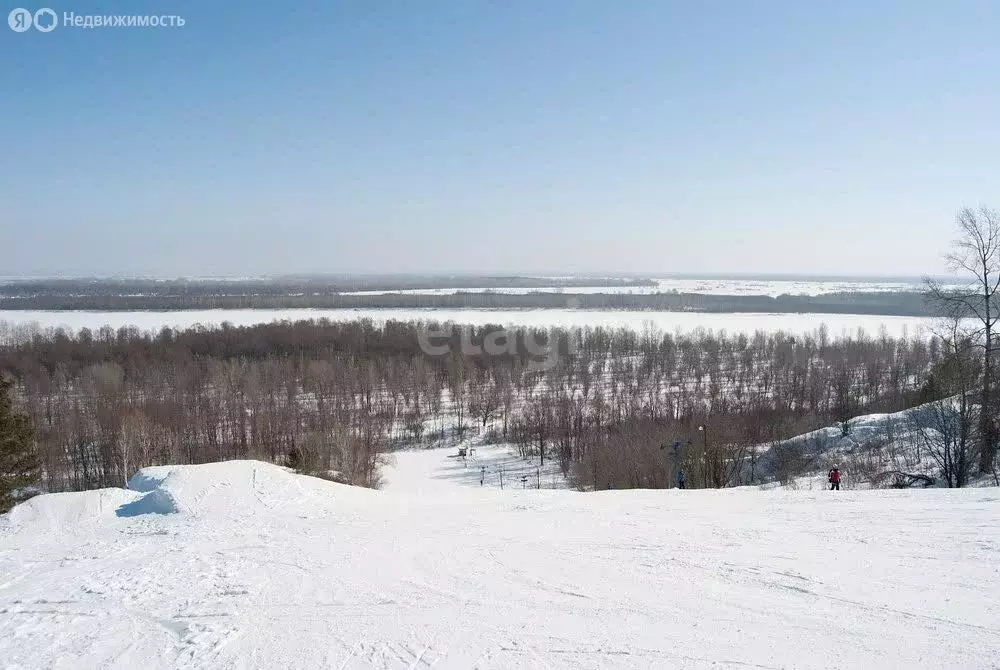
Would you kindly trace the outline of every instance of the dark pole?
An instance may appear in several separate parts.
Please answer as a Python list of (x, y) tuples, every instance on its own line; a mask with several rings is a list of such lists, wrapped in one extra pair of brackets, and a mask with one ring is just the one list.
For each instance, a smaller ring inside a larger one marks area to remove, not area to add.
[(707, 436), (707, 425), (703, 424), (699, 426), (699, 428), (703, 435), (703, 455), (702, 459), (703, 479), (704, 485), (708, 488), (708, 459)]

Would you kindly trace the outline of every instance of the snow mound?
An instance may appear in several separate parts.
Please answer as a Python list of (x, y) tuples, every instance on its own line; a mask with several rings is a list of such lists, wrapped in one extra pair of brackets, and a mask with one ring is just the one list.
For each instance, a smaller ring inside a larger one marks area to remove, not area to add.
[(335, 499), (349, 498), (363, 501), (377, 495), (374, 491), (337, 484), (320, 479), (296, 474), (284, 468), (263, 462), (243, 460), (197, 465), (157, 466), (141, 469), (129, 480), (127, 489), (112, 488), (79, 492), (38, 495), (16, 506), (7, 515), (0, 515), (0, 531), (50, 532), (97, 523), (109, 523), (115, 518), (178, 514), (197, 517), (244, 518), (248, 515), (272, 514), (303, 509), (321, 509), (330, 507)]
[(4, 523), (11, 528), (28, 527), (40, 531), (51, 531), (69, 527), (75, 527), (102, 522), (114, 517), (121, 507), (134, 504), (143, 497), (136, 492), (123, 489), (109, 488), (79, 492), (45, 494), (34, 497), (16, 506), (6, 515), (0, 517), (0, 524)]
[(133, 503), (125, 515), (181, 513), (185, 514), (228, 513), (240, 516), (250, 513), (272, 511), (292, 505), (302, 505), (316, 499), (331, 501), (335, 494), (362, 495), (371, 493), (316, 478), (299, 475), (285, 468), (259, 461), (239, 460), (197, 465), (147, 467), (137, 472), (128, 482), (128, 489), (146, 495)]

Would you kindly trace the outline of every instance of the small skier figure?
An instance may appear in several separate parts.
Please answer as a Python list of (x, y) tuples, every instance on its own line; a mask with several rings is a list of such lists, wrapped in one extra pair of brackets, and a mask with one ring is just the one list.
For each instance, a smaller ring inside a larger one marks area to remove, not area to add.
[(678, 487), (680, 489), (685, 489), (685, 476), (683, 470), (679, 470), (677, 475)]
[(830, 484), (830, 490), (840, 490), (841, 475), (838, 467), (834, 466), (829, 473), (828, 480)]

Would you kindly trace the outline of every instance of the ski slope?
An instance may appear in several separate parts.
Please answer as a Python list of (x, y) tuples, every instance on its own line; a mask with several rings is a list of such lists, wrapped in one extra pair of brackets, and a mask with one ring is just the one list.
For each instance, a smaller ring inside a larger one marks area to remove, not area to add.
[[(990, 489), (814, 492), (742, 490), (712, 491), (604, 491), (596, 493), (486, 486), (447, 450), (398, 453), (383, 491), (362, 490), (290, 473), (272, 465), (248, 461), (145, 469), (122, 489), (38, 496), (0, 519), (0, 659), (6, 668), (825, 668), (1000, 668), (1000, 492)], [(486, 451), (477, 457), (497, 463), (504, 454)]]
[[(541, 465), (537, 457), (527, 460), (519, 457), (511, 445), (485, 445), (475, 435), (447, 449), (405, 450), (394, 453), (391, 457), (393, 467), (388, 470), (381, 491), (425, 497), (468, 497), (474, 488), (489, 490), (498, 489), (565, 489), (570, 487), (557, 462), (551, 458)], [(459, 447), (464, 447), (467, 453), (464, 459), (458, 456)]]

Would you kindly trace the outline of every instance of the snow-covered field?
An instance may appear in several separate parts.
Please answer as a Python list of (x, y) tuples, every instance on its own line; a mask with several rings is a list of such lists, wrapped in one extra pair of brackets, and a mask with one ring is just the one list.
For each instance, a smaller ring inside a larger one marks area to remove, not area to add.
[[(10, 668), (604, 668), (1000, 668), (1000, 494), (989, 490), (793, 492), (746, 489), (719, 491), (611, 491), (592, 493), (481, 486), (451, 449), (398, 454), (381, 493), (294, 475), (266, 463), (240, 462), (147, 469), (132, 479), (132, 489), (40, 496), (0, 518), (0, 657)], [(499, 459), (503, 454), (480, 452), (481, 459)]]
[(921, 291), (925, 289), (923, 282), (917, 279), (900, 281), (890, 280), (854, 280), (824, 281), (804, 279), (763, 280), (739, 278), (713, 279), (672, 278), (656, 280), (653, 286), (611, 286), (569, 287), (557, 286), (528, 288), (522, 287), (500, 288), (453, 288), (374, 290), (345, 292), (354, 295), (412, 294), (417, 295), (452, 295), (459, 292), (472, 293), (488, 292), (514, 294), (542, 293), (617, 294), (647, 294), (673, 292), (713, 295), (763, 295), (775, 297), (782, 295), (805, 295), (814, 296), (832, 293), (849, 292), (884, 292)]
[(641, 311), (612, 311), (573, 309), (494, 310), (398, 309), (248, 309), (244, 310), (190, 310), (163, 312), (146, 311), (124, 312), (0, 310), (0, 321), (15, 324), (37, 323), (41, 328), (60, 327), (76, 330), (85, 327), (95, 330), (105, 325), (114, 327), (135, 326), (142, 330), (158, 330), (164, 326), (183, 328), (199, 324), (210, 326), (227, 321), (235, 325), (248, 325), (286, 319), (292, 320), (313, 319), (348, 320), (366, 318), (378, 322), (389, 320), (434, 320), (476, 325), (489, 324), (516, 325), (534, 327), (622, 327), (640, 330), (652, 326), (666, 332), (689, 331), (699, 328), (732, 333), (783, 330), (794, 333), (813, 332), (825, 323), (831, 335), (854, 334), (860, 327), (870, 335), (877, 335), (883, 326), (893, 336), (907, 334), (914, 336), (927, 332), (934, 322), (931, 318), (894, 316), (835, 314), (706, 313)]

